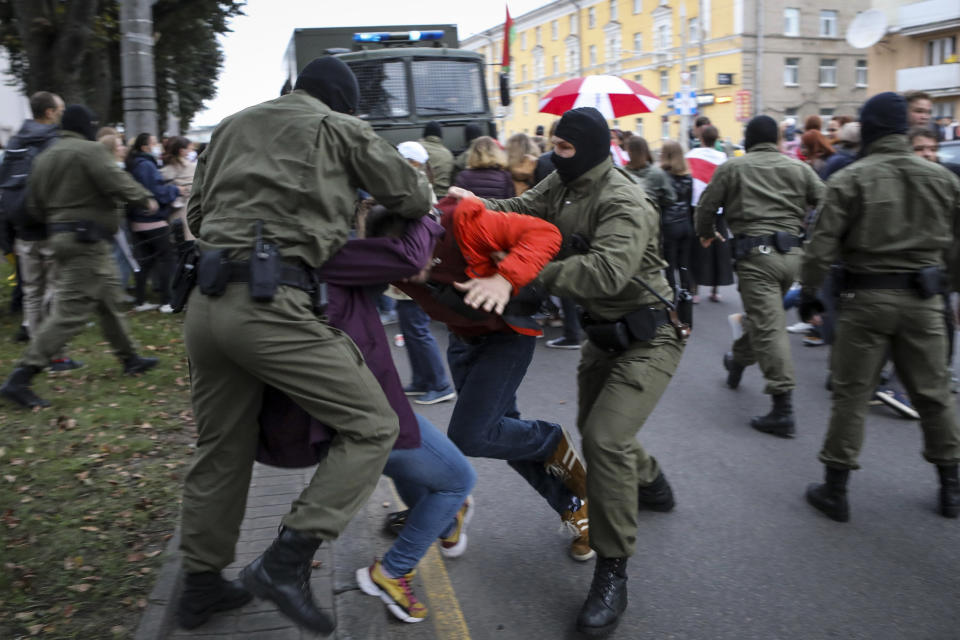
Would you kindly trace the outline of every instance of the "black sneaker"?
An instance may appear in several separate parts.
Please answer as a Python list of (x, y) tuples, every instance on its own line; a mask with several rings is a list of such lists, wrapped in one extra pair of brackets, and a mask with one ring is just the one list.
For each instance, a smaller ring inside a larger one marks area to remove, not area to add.
[(554, 339), (549, 340), (545, 343), (547, 347), (559, 349), (581, 349), (581, 341), (573, 340), (563, 337)]
[(20, 343), (29, 342), (30, 338), (30, 334), (28, 328), (22, 324), (12, 338), (13, 341)]
[(83, 363), (79, 361), (76, 361), (70, 358), (61, 358), (59, 359), (51, 360), (49, 368), (52, 372), (58, 372), (74, 370), (82, 367)]
[(126, 375), (134, 375), (143, 373), (155, 367), (158, 362), (157, 358), (145, 357), (134, 355), (124, 361), (123, 366), (123, 373)]

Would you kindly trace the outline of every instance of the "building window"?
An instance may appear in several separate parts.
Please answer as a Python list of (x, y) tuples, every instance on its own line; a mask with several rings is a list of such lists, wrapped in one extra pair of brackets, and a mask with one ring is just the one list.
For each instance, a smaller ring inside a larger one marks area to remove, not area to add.
[(529, 115), (528, 102), (528, 100), (527, 96), (523, 96), (522, 99), (522, 106), (523, 114), (525, 115)]
[(784, 35), (789, 36), (799, 36), (800, 32), (800, 10), (797, 8), (784, 8)]
[(784, 65), (784, 86), (798, 86), (799, 68), (799, 58), (786, 58)]
[(670, 125), (668, 116), (661, 116), (661, 138), (666, 140), (670, 138)]
[(659, 72), (660, 88), (660, 94), (665, 95), (669, 93), (669, 76), (667, 70), (662, 70)]
[(617, 0), (610, 0), (610, 21), (616, 21), (618, 18), (618, 11)]
[(541, 26), (540, 28), (539, 26), (535, 28), (535, 44), (539, 46), (540, 45), (542, 44), (541, 31)]
[(659, 50), (663, 50), (669, 48), (669, 25), (661, 25), (657, 27), (656, 36), (656, 48)]
[(955, 36), (950, 36), (927, 41), (925, 49), (925, 65), (938, 65), (943, 64), (950, 60), (956, 61), (954, 57), (956, 53), (956, 41)]
[(643, 137), (643, 119), (639, 118), (635, 118), (635, 125), (634, 130), (637, 136)]
[(591, 67), (597, 64), (596, 45), (590, 45), (588, 50), (589, 54), (589, 63)]
[(785, 117), (792, 117), (796, 118), (798, 113), (798, 108), (786, 108), (784, 113)]
[(520, 49), (522, 50), (526, 50), (526, 32), (522, 32), (520, 35)]
[(689, 86), (693, 89), (697, 89), (699, 85), (698, 80), (699, 80), (698, 73), (698, 65), (691, 65), (689, 68)]
[(634, 33), (633, 38), (633, 51), (634, 55), (640, 55), (643, 49), (643, 42), (641, 33)]
[(821, 108), (819, 111), (822, 123), (825, 126), (832, 119), (835, 114), (836, 109), (832, 108)]
[(588, 10), (588, 28), (594, 28), (596, 25), (596, 13), (594, 7), (590, 7)]
[(621, 42), (619, 32), (608, 37), (606, 41), (607, 50), (606, 51), (606, 60), (611, 63), (617, 63), (621, 56)]
[(832, 87), (836, 86), (837, 74), (836, 59), (821, 59), (819, 69), (819, 86), (828, 87)]
[(697, 16), (689, 19), (689, 42), (698, 42), (700, 38), (699, 20)]
[(555, 41), (558, 39), (559, 33), (559, 27), (558, 22), (559, 21), (555, 20), (551, 22), (551, 39)]
[(856, 60), (855, 75), (855, 85), (858, 87), (867, 87), (867, 60)]
[(633, 0), (633, 10), (632, 12), (634, 15), (642, 13), (642, 0)]
[(819, 33), (821, 37), (837, 37), (837, 11), (833, 10), (820, 10), (820, 29)]
[(521, 65), (521, 82), (526, 82), (527, 80), (527, 66), (525, 65)]
[(552, 71), (553, 75), (557, 75), (560, 73), (559, 56), (552, 56)]
[(577, 14), (576, 13), (569, 15), (569, 29), (571, 34), (576, 33), (577, 31)]
[(544, 75), (544, 62), (542, 49), (538, 49), (534, 55), (534, 80), (538, 81), (543, 79)]
[(572, 73), (578, 72), (579, 63), (576, 49), (571, 49), (567, 50), (568, 66), (568, 70)]

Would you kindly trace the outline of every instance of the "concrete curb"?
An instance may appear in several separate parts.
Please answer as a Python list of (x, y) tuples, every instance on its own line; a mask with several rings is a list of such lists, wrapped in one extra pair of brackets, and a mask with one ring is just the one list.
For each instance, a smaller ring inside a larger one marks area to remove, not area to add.
[(179, 552), (180, 530), (178, 525), (163, 554), (164, 560), (153, 588), (147, 599), (147, 606), (143, 612), (134, 635), (134, 640), (164, 640), (176, 624), (174, 617), (175, 609), (173, 605), (178, 600), (181, 582), (181, 572), (182, 566)]

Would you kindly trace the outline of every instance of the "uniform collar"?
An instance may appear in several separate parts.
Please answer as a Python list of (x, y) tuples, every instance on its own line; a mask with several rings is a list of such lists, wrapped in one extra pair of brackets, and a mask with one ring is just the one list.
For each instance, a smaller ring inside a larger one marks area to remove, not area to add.
[(607, 157), (606, 159), (584, 173), (573, 181), (566, 185), (568, 189), (578, 192), (590, 191), (594, 184), (600, 180), (606, 173), (614, 168), (611, 160)]
[(74, 138), (80, 140), (89, 141), (89, 139), (79, 133), (72, 131), (65, 130), (61, 130), (60, 135), (64, 138)]
[(878, 153), (902, 155), (910, 155), (911, 151), (907, 142), (907, 137), (902, 134), (891, 134), (878, 139), (871, 144), (864, 151), (864, 155), (870, 155)]
[(768, 142), (762, 142), (764, 143), (759, 143), (752, 146), (746, 151), (747, 153), (762, 152), (780, 152), (776, 144)]

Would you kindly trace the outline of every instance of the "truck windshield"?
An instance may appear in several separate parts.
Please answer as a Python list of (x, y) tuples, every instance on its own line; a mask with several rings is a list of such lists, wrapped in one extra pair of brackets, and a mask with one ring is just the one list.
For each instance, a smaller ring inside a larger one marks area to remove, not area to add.
[(456, 60), (436, 58), (415, 58), (412, 62), (413, 83), (417, 115), (427, 116), (449, 114), (484, 113), (486, 105), (482, 87), (482, 71), (479, 63), (473, 60)]
[(360, 95), (357, 116), (361, 118), (374, 119), (403, 117), (409, 115), (409, 105), (405, 78), (404, 61), (400, 59), (389, 60), (353, 61), (348, 63), (357, 78), (360, 90)]

